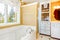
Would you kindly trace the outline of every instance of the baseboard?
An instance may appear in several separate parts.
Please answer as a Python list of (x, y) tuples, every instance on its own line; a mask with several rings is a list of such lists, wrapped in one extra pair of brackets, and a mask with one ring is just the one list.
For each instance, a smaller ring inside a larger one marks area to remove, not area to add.
[(51, 37), (51, 35), (44, 34), (40, 33), (40, 35), (43, 35)]
[(60, 38), (52, 37), (51, 38), (55, 39), (60, 40)]
[(48, 36), (54, 39), (60, 40), (60, 38), (52, 37), (51, 36), (51, 35), (44, 34), (40, 33), (40, 35), (43, 35)]

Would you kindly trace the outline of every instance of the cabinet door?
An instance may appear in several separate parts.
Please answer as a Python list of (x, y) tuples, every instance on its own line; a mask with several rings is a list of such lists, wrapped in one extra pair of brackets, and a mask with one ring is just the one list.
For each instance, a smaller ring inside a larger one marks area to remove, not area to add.
[(50, 22), (42, 21), (44, 22), (41, 22), (40, 26), (41, 24), (40, 29), (40, 33), (48, 35), (50, 35)]
[(54, 22), (55, 23), (51, 23), (51, 37), (60, 38), (60, 23)]

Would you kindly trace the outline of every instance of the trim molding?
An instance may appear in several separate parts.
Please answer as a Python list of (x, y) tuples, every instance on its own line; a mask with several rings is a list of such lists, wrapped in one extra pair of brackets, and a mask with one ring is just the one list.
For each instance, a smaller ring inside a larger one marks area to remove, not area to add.
[(43, 35), (51, 37), (51, 35), (44, 34), (40, 33), (40, 35)]

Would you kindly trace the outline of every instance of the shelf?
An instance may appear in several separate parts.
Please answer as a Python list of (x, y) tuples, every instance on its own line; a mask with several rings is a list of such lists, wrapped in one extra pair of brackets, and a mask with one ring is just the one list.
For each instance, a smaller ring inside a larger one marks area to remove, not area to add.
[(41, 12), (44, 13), (50, 13), (48, 12)]

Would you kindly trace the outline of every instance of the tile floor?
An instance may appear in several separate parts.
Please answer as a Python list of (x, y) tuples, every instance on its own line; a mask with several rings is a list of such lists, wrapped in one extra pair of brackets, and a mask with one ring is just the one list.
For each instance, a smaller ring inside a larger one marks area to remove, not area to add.
[(39, 34), (39, 38), (36, 40), (56, 40), (58, 39), (54, 39), (48, 36), (40, 35)]

